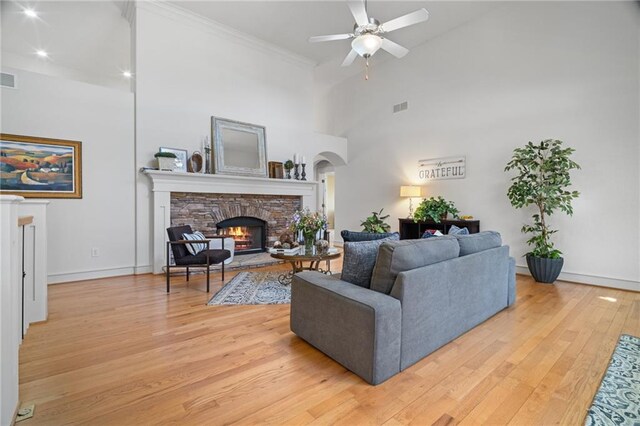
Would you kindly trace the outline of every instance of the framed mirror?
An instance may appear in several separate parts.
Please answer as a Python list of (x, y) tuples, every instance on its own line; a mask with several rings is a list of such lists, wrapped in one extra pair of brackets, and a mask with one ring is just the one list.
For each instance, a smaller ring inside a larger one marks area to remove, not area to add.
[(212, 151), (213, 173), (220, 174), (268, 177), (267, 167), (265, 127), (212, 116), (212, 133), (213, 147)]

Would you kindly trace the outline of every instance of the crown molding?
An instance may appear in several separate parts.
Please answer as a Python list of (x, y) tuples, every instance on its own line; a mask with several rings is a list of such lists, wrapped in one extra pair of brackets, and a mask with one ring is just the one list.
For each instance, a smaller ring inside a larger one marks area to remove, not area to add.
[(209, 33), (243, 45), (261, 52), (266, 52), (277, 55), (283, 59), (295, 65), (311, 68), (315, 67), (316, 62), (258, 38), (239, 31), (226, 25), (188, 10), (165, 0), (139, 0), (135, 2), (135, 8), (155, 13), (173, 20), (187, 25), (193, 28), (195, 23), (199, 29)]
[(125, 0), (121, 2), (121, 16), (125, 18), (129, 23), (131, 25), (133, 25), (135, 17), (135, 0)]

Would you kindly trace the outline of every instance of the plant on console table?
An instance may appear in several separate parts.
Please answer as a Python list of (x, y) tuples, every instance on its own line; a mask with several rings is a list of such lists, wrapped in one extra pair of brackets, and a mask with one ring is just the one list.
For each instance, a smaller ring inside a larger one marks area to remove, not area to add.
[(530, 142), (523, 148), (516, 148), (512, 157), (504, 171), (516, 170), (518, 175), (512, 178), (512, 184), (507, 194), (512, 205), (518, 209), (534, 205), (538, 211), (532, 216), (534, 225), (524, 225), (521, 230), (524, 234), (533, 234), (526, 244), (533, 246), (533, 250), (526, 254), (527, 264), (532, 275), (538, 282), (553, 283), (560, 274), (563, 264), (562, 253), (553, 244), (550, 237), (558, 231), (550, 229), (548, 219), (555, 211), (560, 210), (571, 216), (573, 212), (571, 201), (579, 196), (579, 191), (570, 191), (566, 188), (571, 187), (570, 171), (581, 167), (570, 158), (575, 150), (564, 146), (561, 140), (545, 140), (537, 144)]
[(293, 216), (290, 226), (290, 230), (293, 232), (301, 232), (303, 236), (305, 245), (305, 252), (311, 253), (315, 244), (317, 233), (321, 230), (327, 230), (327, 219), (321, 212), (312, 212), (307, 208), (300, 211), (296, 211)]
[(374, 233), (386, 233), (390, 231), (390, 225), (384, 221), (389, 218), (389, 215), (382, 216), (383, 208), (378, 212), (372, 212), (372, 215), (366, 218), (361, 224), (363, 228), (363, 232)]
[(414, 222), (425, 221), (430, 219), (437, 223), (438, 223), (442, 220), (446, 220), (449, 213), (454, 217), (458, 217), (459, 212), (454, 203), (446, 200), (443, 197), (439, 196), (436, 198), (432, 197), (422, 200), (414, 212)]

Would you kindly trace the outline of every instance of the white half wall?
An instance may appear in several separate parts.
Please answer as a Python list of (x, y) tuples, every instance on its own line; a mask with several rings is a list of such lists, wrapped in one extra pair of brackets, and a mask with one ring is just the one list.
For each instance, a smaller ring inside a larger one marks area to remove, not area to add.
[[(138, 2), (136, 8), (134, 30), (136, 93), (136, 163), (137, 167), (154, 166), (153, 156), (160, 146), (185, 149), (191, 154), (196, 150), (201, 151), (204, 136), (211, 136), (211, 117), (216, 116), (266, 126), (267, 156), (269, 161), (286, 161), (296, 152), (306, 156), (310, 164), (317, 153), (325, 151), (336, 152), (346, 159), (346, 143), (345, 139), (313, 134), (313, 66), (306, 60), (166, 3)], [(150, 272), (152, 261), (152, 192), (148, 178), (140, 173), (137, 178), (137, 273)], [(314, 176), (311, 163), (307, 169), (307, 176)]]
[[(82, 141), (83, 199), (51, 199), (48, 209), (48, 271), (49, 283), (70, 281), (133, 273), (135, 261), (134, 194), (135, 183), (133, 94), (128, 92), (4, 67), (3, 71), (17, 74), (20, 83), (18, 90), (2, 88), (2, 133)], [(98, 257), (92, 257), (92, 248), (98, 249)]]
[[(481, 229), (499, 231), (522, 267), (527, 246), (519, 228), (530, 219), (533, 210), (513, 210), (506, 196), (510, 175), (502, 172), (514, 149), (528, 142), (557, 137), (576, 149), (575, 159), (583, 169), (573, 174), (574, 188), (582, 193), (574, 203), (575, 216), (553, 215), (551, 225), (560, 230), (555, 239), (565, 258), (564, 279), (640, 290), (640, 250), (639, 53), (638, 31), (640, 8), (633, 2), (510, 2), (415, 49), (402, 59), (377, 63), (374, 58), (368, 83), (358, 76), (338, 84), (320, 104), (329, 106), (330, 112), (316, 115), (325, 119), (317, 125), (322, 131), (349, 138), (349, 166), (336, 169), (336, 229), (355, 229), (371, 211), (383, 208), (392, 215), (391, 226), (398, 229), (397, 218), (407, 216), (408, 200), (398, 198), (401, 184), (421, 184), (417, 175), (417, 159), (467, 155), (467, 179), (435, 181), (424, 187), (426, 197), (440, 195), (455, 202), (462, 214), (471, 214), (481, 221)], [(408, 100), (408, 111), (392, 114), (392, 106)]]

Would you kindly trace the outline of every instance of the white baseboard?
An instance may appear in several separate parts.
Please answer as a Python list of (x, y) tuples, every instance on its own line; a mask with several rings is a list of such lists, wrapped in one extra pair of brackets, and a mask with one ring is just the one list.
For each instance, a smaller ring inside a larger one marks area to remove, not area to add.
[[(640, 292), (640, 282), (638, 281), (620, 279), (596, 276), (566, 272), (562, 272), (559, 277), (558, 280), (590, 285), (604, 287), (614, 288), (633, 291)], [(531, 275), (527, 266), (521, 265), (517, 265), (516, 268), (518, 274)]]
[(127, 267), (107, 268), (95, 270), (90, 270), (71, 272), (48, 274), (48, 284), (54, 284), (95, 279), (134, 274), (134, 266)]
[(144, 266), (137, 266), (134, 268), (134, 272), (136, 275), (152, 273), (153, 272), (153, 268), (152, 265), (146, 265)]

